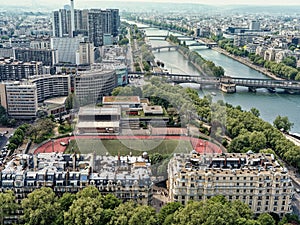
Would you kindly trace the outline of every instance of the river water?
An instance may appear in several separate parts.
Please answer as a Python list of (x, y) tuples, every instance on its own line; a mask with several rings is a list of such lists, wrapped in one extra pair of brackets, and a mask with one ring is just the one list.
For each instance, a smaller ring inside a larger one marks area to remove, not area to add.
[[(213, 94), (213, 101), (222, 100), (235, 106), (240, 105), (245, 110), (249, 110), (253, 107), (257, 108), (260, 112), (261, 118), (273, 124), (274, 119), (279, 115), (288, 117), (290, 121), (294, 123), (292, 130), (292, 132), (300, 133), (300, 122), (299, 118), (300, 106), (300, 95), (294, 95), (283, 93), (285, 92), (270, 93), (265, 89), (258, 89), (256, 93), (249, 93), (247, 88), (237, 87), (237, 92), (233, 94), (224, 93), (218, 90), (208, 89), (199, 90), (199, 96), (203, 96), (209, 94)], [(234, 77), (257, 78), (266, 79), (268, 77), (228, 57), (213, 50), (202, 47), (202, 50), (198, 47), (197, 51), (206, 59), (214, 62), (215, 64), (223, 67), (226, 75)], [(154, 52), (156, 59), (164, 62), (165, 66), (169, 71), (171, 73), (194, 74), (199, 74), (197, 70), (180, 54), (174, 50), (169, 51), (165, 49), (158, 52)], [(145, 30), (147, 35), (162, 35), (167, 33), (168, 31), (150, 28)], [(168, 43), (162, 38), (159, 40), (150, 38), (149, 41), (153, 47), (168, 45)], [(192, 85), (197, 88), (197, 85)]]

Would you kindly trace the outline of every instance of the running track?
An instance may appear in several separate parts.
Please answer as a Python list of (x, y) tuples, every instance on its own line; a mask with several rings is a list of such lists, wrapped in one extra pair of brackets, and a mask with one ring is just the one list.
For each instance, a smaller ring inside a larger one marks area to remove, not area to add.
[(127, 136), (105, 135), (96, 135), (94, 136), (74, 136), (62, 138), (58, 139), (50, 140), (46, 143), (38, 147), (34, 152), (34, 154), (43, 153), (59, 152), (63, 152), (65, 151), (67, 147), (60, 144), (60, 142), (64, 142), (68, 144), (69, 140), (79, 139), (96, 139), (94, 138), (103, 139), (123, 139), (130, 140), (132, 139), (133, 141), (139, 139), (146, 140), (157, 139), (164, 140), (162, 139), (169, 140), (183, 140), (190, 141), (194, 149), (199, 153), (222, 153), (222, 150), (216, 145), (208, 141), (191, 137), (185, 136)]

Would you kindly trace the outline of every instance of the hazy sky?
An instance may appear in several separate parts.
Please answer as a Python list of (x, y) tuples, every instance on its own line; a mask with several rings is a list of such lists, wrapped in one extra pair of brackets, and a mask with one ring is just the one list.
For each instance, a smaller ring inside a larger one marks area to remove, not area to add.
[[(279, 0), (215, 0), (211, 1), (203, 0), (124, 0), (121, 2), (163, 2), (190, 3), (194, 3), (212, 5), (227, 5), (231, 4), (248, 5), (300, 5), (300, 1), (298, 0), (283, 0), (285, 1)], [(62, 6), (69, 3), (69, 1), (67, 0), (0, 0), (0, 9), (2, 3), (11, 5), (15, 4), (16, 5), (35, 5), (37, 4), (50, 6), (57, 5), (62, 5)], [(76, 3), (81, 6), (81, 5), (85, 5), (88, 7), (88, 2), (98, 2), (101, 4), (101, 0), (75, 0), (75, 5), (77, 4)], [(114, 0), (106, 0), (106, 2), (114, 2)]]

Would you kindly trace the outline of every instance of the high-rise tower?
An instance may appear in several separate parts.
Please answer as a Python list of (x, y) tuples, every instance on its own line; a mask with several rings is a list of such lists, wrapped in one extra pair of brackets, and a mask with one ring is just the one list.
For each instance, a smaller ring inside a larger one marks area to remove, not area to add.
[(72, 37), (75, 30), (75, 21), (74, 6), (74, 0), (70, 0), (71, 6), (71, 35)]

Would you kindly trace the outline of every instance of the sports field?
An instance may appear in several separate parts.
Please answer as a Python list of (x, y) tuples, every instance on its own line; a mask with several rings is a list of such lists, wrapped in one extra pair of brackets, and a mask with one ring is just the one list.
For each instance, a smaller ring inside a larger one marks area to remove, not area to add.
[(73, 152), (73, 151), (82, 153), (82, 154), (95, 152), (98, 155), (105, 155), (108, 153), (111, 155), (118, 155), (119, 152), (121, 156), (122, 155), (127, 155), (131, 152), (132, 154), (137, 156), (142, 154), (144, 152), (148, 152), (148, 154), (159, 153), (163, 154), (180, 153), (190, 153), (193, 149), (191, 143), (187, 140), (176, 140), (154, 139), (147, 140), (131, 139), (121, 139), (107, 140), (99, 139), (93, 138), (95, 139), (81, 139), (71, 140), (65, 152)]

